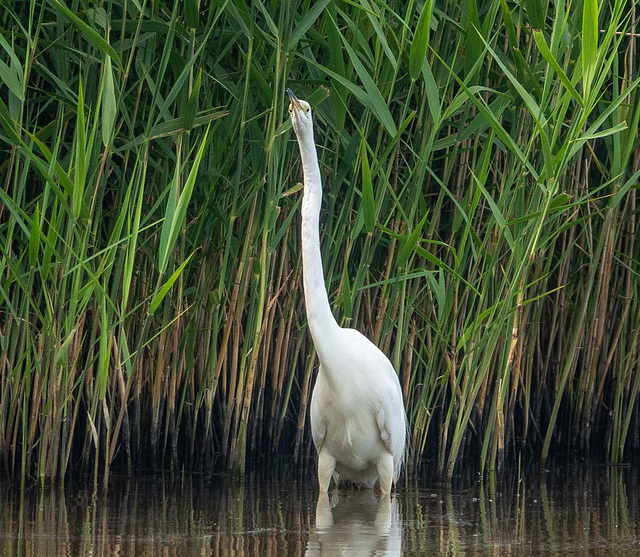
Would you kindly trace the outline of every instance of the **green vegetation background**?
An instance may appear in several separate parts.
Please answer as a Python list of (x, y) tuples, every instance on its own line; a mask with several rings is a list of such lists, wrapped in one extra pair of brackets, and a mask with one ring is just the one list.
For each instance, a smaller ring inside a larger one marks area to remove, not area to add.
[(428, 457), (448, 476), (463, 462), (488, 470), (573, 450), (619, 463), (640, 447), (638, 178), (640, 174), (638, 1), (454, 0), (391, 2), (188, 0), (174, 4), (145, 0), (3, 2), (0, 21), (0, 464), (3, 477), (61, 477), (74, 470), (107, 475), (114, 464), (132, 470), (171, 466), (175, 470), (220, 466), (242, 471), (255, 457), (285, 452), (302, 459), (312, 453), (306, 417), (316, 366), (303, 308), (299, 248), (300, 162), (287, 115), (286, 86), (313, 105), (325, 194), (322, 218), (323, 255), (329, 293), (340, 323), (361, 329), (389, 355), (401, 377), (409, 420), (409, 464)]

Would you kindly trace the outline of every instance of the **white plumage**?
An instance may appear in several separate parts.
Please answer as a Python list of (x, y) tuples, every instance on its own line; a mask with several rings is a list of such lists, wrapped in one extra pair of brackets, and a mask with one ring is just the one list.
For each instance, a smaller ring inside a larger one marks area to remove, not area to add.
[(312, 116), (309, 104), (297, 98), (288, 90), (291, 102), (289, 111), (301, 154), (304, 178), (304, 189), (302, 205), (302, 247), (304, 294), (309, 327), (320, 362), (320, 368), (311, 401), (311, 425), (313, 441), (318, 453), (318, 477), (321, 492), (327, 492), (334, 471), (343, 477), (372, 488), (378, 479), (383, 493), (389, 493), (399, 474), (403, 458), (406, 438), (406, 420), (401, 390), (397, 374), (387, 357), (368, 339), (357, 330), (340, 328), (332, 315), (324, 282), (319, 242), (319, 217), (322, 195), (321, 179), (314, 140)]

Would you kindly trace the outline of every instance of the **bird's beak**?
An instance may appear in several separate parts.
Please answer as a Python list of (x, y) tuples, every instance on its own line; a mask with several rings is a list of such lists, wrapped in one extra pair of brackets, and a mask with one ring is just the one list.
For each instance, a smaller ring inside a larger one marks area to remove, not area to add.
[(294, 94), (291, 89), (287, 88), (287, 93), (290, 99), (291, 106), (292, 106), (298, 110), (302, 110), (302, 108), (297, 98)]

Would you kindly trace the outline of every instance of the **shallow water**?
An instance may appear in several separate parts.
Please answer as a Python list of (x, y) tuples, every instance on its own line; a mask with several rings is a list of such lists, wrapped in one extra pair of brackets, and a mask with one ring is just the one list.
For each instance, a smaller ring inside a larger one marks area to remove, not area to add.
[(252, 475), (243, 484), (216, 477), (211, 480), (192, 476), (169, 480), (161, 478), (112, 478), (109, 491), (94, 496), (92, 486), (75, 484), (60, 488), (22, 490), (0, 483), (0, 555), (42, 556), (111, 555), (450, 555), (640, 555), (640, 504), (637, 469), (625, 468), (576, 467), (522, 478), (507, 476), (482, 481), (458, 480), (452, 487), (423, 480), (403, 484), (389, 500), (369, 490), (344, 489), (319, 499), (313, 481), (304, 479), (309, 474), (293, 467), (269, 476)]

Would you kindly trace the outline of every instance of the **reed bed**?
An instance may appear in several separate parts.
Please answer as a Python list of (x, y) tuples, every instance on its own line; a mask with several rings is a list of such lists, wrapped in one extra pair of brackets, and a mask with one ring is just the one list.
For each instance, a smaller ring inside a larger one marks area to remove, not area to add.
[(464, 463), (494, 471), (523, 458), (545, 464), (551, 453), (596, 455), (614, 463), (628, 459), (640, 446), (638, 179), (640, 175), (637, 1), (513, 2), (503, 0), (390, 3), (358, 2), (131, 2), (119, 0), (93, 3), (33, 0), (6, 4), (0, 14), (0, 473), (11, 478), (62, 478), (71, 471), (92, 473), (108, 482), (110, 468), (232, 469), (240, 473), (256, 459), (282, 452), (300, 459), (312, 454), (307, 411), (317, 365), (305, 323), (299, 247), (300, 161), (287, 117), (285, 86), (314, 105), (318, 148), (325, 185), (322, 238), (327, 287), (340, 323), (361, 329), (389, 355), (400, 375), (409, 421), (409, 465), (428, 457), (449, 477)]

